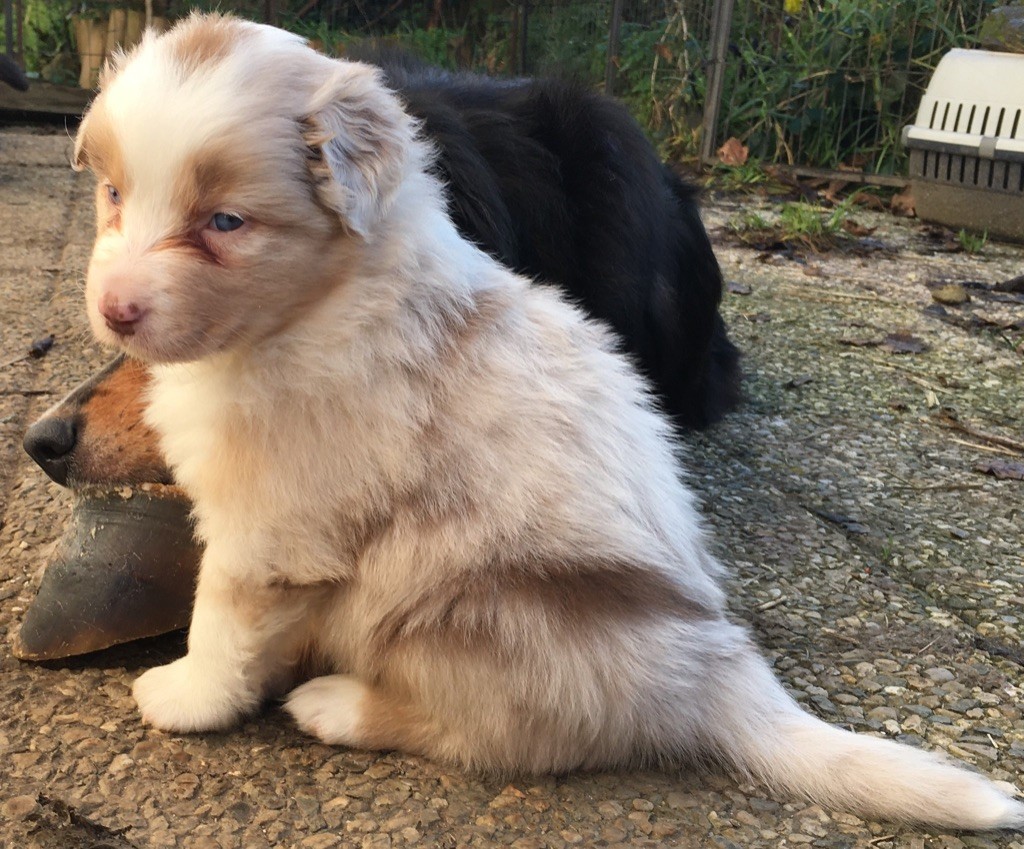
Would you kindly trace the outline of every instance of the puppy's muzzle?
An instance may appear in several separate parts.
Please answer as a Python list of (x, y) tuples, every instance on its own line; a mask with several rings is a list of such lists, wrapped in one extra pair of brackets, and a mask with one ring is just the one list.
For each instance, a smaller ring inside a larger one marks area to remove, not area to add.
[(117, 296), (107, 292), (102, 296), (98, 305), (99, 310), (108, 328), (120, 336), (133, 336), (147, 312), (144, 308), (132, 301), (122, 301)]

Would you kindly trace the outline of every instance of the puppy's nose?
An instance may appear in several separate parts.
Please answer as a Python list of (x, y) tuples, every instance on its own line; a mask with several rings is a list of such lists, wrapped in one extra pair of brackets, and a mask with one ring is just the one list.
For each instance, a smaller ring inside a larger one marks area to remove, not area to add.
[(131, 301), (122, 301), (115, 295), (108, 292), (101, 297), (98, 306), (108, 328), (119, 335), (129, 336), (134, 334), (139, 323), (147, 312), (137, 304)]
[(23, 442), (24, 449), (52, 480), (61, 485), (66, 485), (70, 474), (72, 457), (77, 441), (77, 429), (73, 420), (54, 416), (37, 421), (27, 430)]

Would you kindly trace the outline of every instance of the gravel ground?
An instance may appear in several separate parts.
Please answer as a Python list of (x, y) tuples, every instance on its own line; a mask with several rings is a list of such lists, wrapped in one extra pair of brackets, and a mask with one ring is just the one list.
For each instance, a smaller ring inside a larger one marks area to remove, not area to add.
[[(985, 475), (974, 467), (1015, 456), (983, 435), (1021, 442), (1021, 335), (972, 326), (1024, 319), (1024, 304), (997, 302), (981, 293), (943, 319), (925, 311), (932, 301), (927, 284), (941, 279), (995, 283), (1021, 273), (1024, 250), (991, 244), (976, 258), (937, 251), (918, 225), (857, 213), (887, 250), (796, 258), (728, 244), (722, 224), (750, 201), (711, 199), (707, 215), (731, 289), (724, 308), (735, 338), (745, 352), (748, 403), (713, 432), (690, 438), (692, 479), (732, 576), (729, 584), (735, 616), (750, 623), (780, 677), (809, 711), (842, 726), (949, 752), (997, 778), (1024, 784), (1022, 605), (1024, 482)], [(1022, 836), (934, 834), (877, 823), (778, 798), (725, 774), (639, 772), (530, 779), (507, 784), (443, 770), (422, 759), (332, 749), (304, 738), (273, 708), (230, 733), (180, 737), (141, 727), (129, 693), (138, 671), (182, 653), (182, 635), (171, 635), (68, 662), (30, 666), (0, 651), (0, 839), (4, 847), (312, 847), (491, 846), (870, 847), (1024, 847)], [(0, 626), (10, 641), (67, 514), (67, 498), (21, 454), (25, 424), (106, 358), (89, 338), (81, 306), (80, 283), (92, 235), (91, 179), (69, 171), (67, 137), (0, 132), (0, 270), (5, 319), (0, 326), (0, 599)], [(899, 330), (928, 346), (923, 352), (898, 354), (885, 345), (876, 344)], [(58, 342), (46, 358), (8, 363), (49, 332)]]

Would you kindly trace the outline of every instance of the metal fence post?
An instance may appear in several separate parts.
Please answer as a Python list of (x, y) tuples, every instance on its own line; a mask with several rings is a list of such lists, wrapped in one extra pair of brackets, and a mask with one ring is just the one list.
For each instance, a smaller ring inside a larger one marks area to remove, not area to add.
[(520, 13), (519, 16), (519, 31), (518, 35), (519, 39), (518, 72), (521, 75), (526, 75), (528, 66), (528, 24), (530, 3), (529, 0), (525, 0), (519, 4)]
[(700, 159), (702, 163), (712, 162), (716, 145), (717, 124), (720, 111), (733, 9), (735, 0), (716, 0), (711, 33), (711, 53), (708, 71), (707, 91), (703, 115), (700, 150)]
[(4, 9), (5, 49), (7, 55), (13, 57), (15, 53), (13, 21), (13, 4), (12, 0), (5, 0)]
[(613, 90), (617, 71), (616, 61), (619, 47), (623, 0), (613, 0), (609, 30), (606, 60), (604, 87), (605, 94), (609, 95), (614, 94)]

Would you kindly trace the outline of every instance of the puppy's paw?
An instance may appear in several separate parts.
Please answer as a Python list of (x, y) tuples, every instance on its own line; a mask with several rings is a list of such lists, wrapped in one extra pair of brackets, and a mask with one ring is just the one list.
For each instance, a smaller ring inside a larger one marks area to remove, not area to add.
[(254, 707), (253, 699), (232, 693), (232, 687), (203, 674), (187, 656), (169, 664), (151, 669), (138, 678), (133, 685), (133, 694), (145, 723), (166, 731), (187, 732), (221, 729), (233, 724), (240, 716)]
[(324, 742), (334, 745), (360, 746), (360, 738), (358, 733), (363, 711), (362, 704), (368, 689), (354, 677), (345, 675), (333, 675), (316, 678), (292, 691), (287, 698), (285, 708), (292, 716), (301, 729)]

